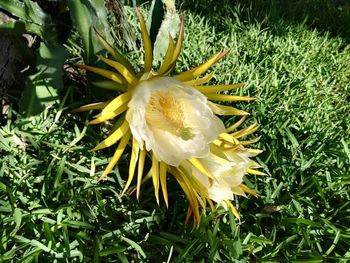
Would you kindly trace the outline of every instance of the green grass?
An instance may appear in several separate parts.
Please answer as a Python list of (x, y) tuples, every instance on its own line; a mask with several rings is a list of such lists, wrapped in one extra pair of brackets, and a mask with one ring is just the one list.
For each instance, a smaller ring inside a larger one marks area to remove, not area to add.
[[(182, 55), (176, 70), (180, 71), (202, 62), (218, 51), (232, 46), (231, 53), (214, 67), (216, 83), (246, 82), (247, 86), (238, 93), (258, 98), (255, 102), (238, 104), (252, 113), (247, 123), (256, 121), (262, 126), (256, 134), (263, 137), (255, 146), (265, 151), (256, 160), (264, 167), (267, 177), (248, 176), (245, 182), (260, 193), (260, 198), (237, 198), (242, 220), (236, 220), (222, 209), (203, 218), (198, 229), (183, 224), (188, 203), (174, 179), (169, 178), (170, 208), (157, 207), (151, 183), (145, 184), (139, 203), (134, 196), (119, 197), (126, 178), (128, 156), (122, 159), (118, 169), (102, 184), (97, 182), (113, 150), (90, 152), (103, 135), (103, 129), (84, 125), (90, 114), (71, 115), (67, 109), (76, 102), (76, 95), (70, 88), (65, 91), (66, 101), (59, 107), (49, 109), (39, 116), (26, 119), (16, 118), (16, 112), (0, 128), (0, 262), (110, 262), (338, 262), (350, 260), (350, 199), (349, 194), (350, 176), (350, 97), (350, 54), (345, 30), (336, 36), (333, 23), (319, 31), (316, 23), (289, 20), (293, 10), (280, 17), (276, 5), (269, 16), (264, 16), (264, 10), (251, 6), (218, 9), (216, 14), (208, 12), (212, 6), (205, 7), (200, 0), (197, 5), (189, 1), (185, 6), (186, 32)], [(235, 119), (226, 119), (227, 124)]]

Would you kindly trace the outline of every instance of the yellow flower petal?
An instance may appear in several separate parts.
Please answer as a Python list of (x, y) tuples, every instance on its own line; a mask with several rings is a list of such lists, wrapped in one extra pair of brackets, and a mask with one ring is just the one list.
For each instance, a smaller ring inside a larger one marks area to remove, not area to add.
[(157, 73), (155, 74), (159, 75), (162, 75), (170, 69), (172, 65), (175, 48), (174, 42), (170, 34), (169, 35), (169, 42), (167, 51), (161, 66)]
[(93, 28), (97, 37), (99, 41), (102, 45), (116, 60), (117, 61), (124, 65), (131, 73), (135, 73), (133, 68), (129, 61), (117, 50), (115, 49), (110, 45), (107, 42), (97, 31), (95, 27)]
[(247, 186), (243, 184), (242, 183), (239, 187), (245, 192), (252, 195), (256, 197), (258, 196), (258, 193), (255, 191), (251, 189)]
[(240, 219), (240, 216), (237, 210), (229, 200), (226, 200), (225, 202), (228, 206), (230, 210), (236, 218)]
[(171, 70), (174, 66), (179, 56), (181, 50), (183, 38), (184, 38), (184, 18), (182, 15), (180, 18), (180, 29), (178, 39), (175, 48), (172, 61), (172, 65), (168, 71), (167, 73), (171, 71)]
[(241, 96), (237, 96), (224, 94), (206, 94), (207, 98), (211, 100), (222, 101), (248, 101), (255, 100), (255, 98)]
[(129, 128), (128, 122), (125, 120), (121, 126), (115, 131), (110, 135), (103, 141), (96, 146), (93, 150), (99, 150), (110, 146), (114, 144), (129, 132), (130, 129)]
[(242, 125), (245, 120), (246, 120), (247, 116), (243, 116), (240, 120), (235, 123), (234, 123), (230, 126), (227, 128), (226, 127), (226, 132), (231, 132), (237, 128), (241, 125)]
[(242, 137), (246, 136), (255, 132), (259, 127), (257, 123), (253, 123), (253, 124), (243, 129), (233, 133), (231, 135), (237, 139), (241, 137)]
[(116, 69), (125, 79), (130, 85), (137, 85), (138, 81), (135, 75), (126, 68), (125, 66), (118, 62), (108, 59), (104, 57), (100, 57), (101, 60), (110, 66)]
[(264, 176), (267, 175), (267, 174), (257, 170), (252, 169), (248, 169), (247, 171), (249, 174), (258, 175)]
[(210, 172), (206, 169), (205, 168), (203, 165), (199, 160), (200, 159), (193, 158), (189, 160), (188, 160), (196, 169), (205, 175), (209, 178), (213, 180), (215, 180), (215, 179), (211, 173), (210, 175)]
[(89, 124), (98, 124), (106, 121), (110, 119), (114, 118), (122, 113), (127, 110), (127, 104), (124, 104), (120, 106), (120, 107), (109, 113), (107, 113), (103, 115), (102, 114), (98, 114), (95, 119), (89, 122)]
[(201, 92), (205, 94), (216, 93), (224, 91), (233, 90), (231, 89), (236, 89), (240, 88), (246, 84), (244, 83), (236, 83), (238, 84), (227, 85), (223, 85), (205, 86), (192, 86), (192, 87)]
[(125, 85), (120, 84), (114, 81), (104, 80), (102, 81), (95, 81), (91, 82), (91, 84), (100, 88), (109, 90), (125, 92), (127, 91), (127, 86)]
[(251, 144), (253, 144), (259, 141), (261, 137), (260, 135), (259, 137), (257, 137), (251, 140), (244, 141), (240, 141), (240, 144), (245, 146)]
[(146, 150), (141, 150), (140, 152), (138, 166), (138, 171), (137, 182), (136, 193), (137, 199), (139, 199), (140, 191), (142, 180), (143, 173), (145, 160), (146, 156)]
[(154, 187), (155, 195), (158, 205), (159, 203), (159, 163), (154, 153), (152, 151), (152, 169), (151, 167), (152, 173), (152, 179)]
[(160, 177), (160, 181), (163, 195), (164, 200), (167, 207), (168, 207), (168, 201), (167, 184), (166, 180), (167, 168), (167, 164), (163, 162), (160, 162), (160, 167), (159, 165), (160, 170), (159, 173)]
[(129, 166), (129, 176), (127, 181), (124, 187), (124, 189), (121, 195), (125, 195), (124, 194), (129, 187), (131, 183), (134, 176), (135, 171), (138, 158), (139, 154), (139, 150), (140, 148), (138, 142), (134, 139), (133, 138), (132, 149), (131, 158)]
[(119, 108), (120, 107), (127, 104), (131, 98), (132, 94), (130, 91), (120, 95), (114, 99), (103, 109), (101, 113), (101, 118), (103, 115), (107, 115), (113, 112)]
[(208, 82), (213, 78), (214, 74), (212, 71), (211, 73), (210, 73), (205, 76), (201, 78), (195, 79), (188, 81), (183, 82), (185, 83), (185, 84), (193, 87), (194, 86), (203, 84)]
[(141, 30), (144, 48), (145, 54), (145, 59), (144, 68), (145, 72), (151, 71), (152, 68), (153, 54), (152, 46), (149, 34), (147, 30), (146, 24), (143, 16), (138, 8), (136, 8), (136, 13), (139, 20), (141, 26)]
[(108, 174), (114, 167), (122, 155), (122, 154), (126, 147), (131, 136), (131, 132), (129, 132), (125, 134), (121, 140), (112, 158), (107, 167), (100, 178), (99, 177), (99, 181), (100, 181), (105, 178)]
[(197, 199), (193, 193), (193, 191), (191, 188), (190, 189), (186, 183), (185, 176), (183, 176), (179, 170), (172, 170), (172, 174), (173, 174), (175, 178), (178, 182), (183, 190), (189, 202), (189, 204), (194, 215), (195, 224), (196, 223), (200, 222), (199, 207)]
[(249, 113), (238, 109), (230, 106), (227, 106), (218, 104), (208, 101), (208, 106), (212, 109), (215, 114), (219, 115), (228, 116), (233, 115), (240, 116), (245, 115), (249, 115)]
[(111, 101), (107, 101), (105, 102), (99, 102), (86, 105), (80, 107), (71, 111), (72, 112), (82, 112), (91, 110), (102, 109)]
[(205, 63), (197, 67), (179, 74), (174, 77), (178, 79), (179, 80), (183, 81), (187, 81), (191, 80), (204, 73), (213, 65), (217, 62), (229, 52), (231, 50), (226, 50), (221, 52), (220, 52), (214, 56), (209, 60)]
[(97, 74), (112, 80), (120, 84), (125, 84), (126, 82), (124, 78), (118, 73), (104, 69), (99, 68), (85, 65), (76, 65), (77, 67), (82, 68), (86, 70), (90, 71)]

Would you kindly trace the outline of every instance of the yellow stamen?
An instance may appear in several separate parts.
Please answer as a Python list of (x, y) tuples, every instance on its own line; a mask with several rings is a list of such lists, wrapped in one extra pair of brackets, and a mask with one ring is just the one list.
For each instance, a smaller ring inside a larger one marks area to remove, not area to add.
[(193, 136), (190, 128), (185, 126), (185, 119), (184, 106), (181, 100), (178, 100), (175, 96), (175, 94), (170, 91), (158, 91), (153, 93), (146, 107), (146, 113), (145, 115), (146, 121), (149, 126), (165, 130), (178, 136), (185, 140), (190, 140)]

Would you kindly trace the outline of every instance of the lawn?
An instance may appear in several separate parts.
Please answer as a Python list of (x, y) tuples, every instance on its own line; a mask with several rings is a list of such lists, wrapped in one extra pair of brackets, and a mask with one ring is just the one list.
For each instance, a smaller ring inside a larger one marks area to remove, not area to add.
[[(255, 135), (262, 138), (253, 146), (265, 151), (255, 158), (268, 176), (246, 176), (245, 183), (259, 193), (259, 197), (236, 197), (240, 220), (221, 208), (202, 217), (200, 225), (184, 224), (188, 202), (173, 178), (168, 177), (169, 195), (169, 209), (163, 204), (157, 205), (150, 182), (145, 182), (140, 200), (136, 200), (135, 194), (119, 196), (127, 178), (129, 155), (125, 154), (118, 166), (103, 184), (97, 181), (113, 152), (109, 149), (95, 152), (89, 151), (104, 137), (104, 127), (84, 125), (92, 117), (91, 113), (73, 114), (69, 111), (84, 100), (75, 86), (67, 86), (62, 93), (62, 102), (33, 117), (21, 118), (14, 109), (0, 125), (0, 262), (347, 262), (350, 258), (350, 53), (350, 31), (344, 23), (350, 20), (350, 6), (343, 1), (292, 1), (284, 6), (280, 1), (233, 2), (225, 0), (223, 5), (192, 0), (183, 2), (182, 8), (185, 18), (185, 38), (182, 52), (176, 71), (187, 69), (208, 59), (221, 50), (232, 47), (230, 54), (214, 66), (214, 84), (242, 82), (247, 83), (237, 94), (254, 97), (256, 101), (239, 103), (237, 106), (251, 113), (246, 125), (256, 122), (261, 126)], [(127, 52), (136, 66), (141, 61), (137, 57), (141, 51)], [(224, 123), (231, 124), (237, 118), (226, 118)]]

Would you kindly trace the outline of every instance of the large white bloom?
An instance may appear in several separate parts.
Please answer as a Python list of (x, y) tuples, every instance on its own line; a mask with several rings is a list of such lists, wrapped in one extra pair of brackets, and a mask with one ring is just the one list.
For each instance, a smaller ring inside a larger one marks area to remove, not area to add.
[(219, 134), (225, 131), (225, 127), (220, 119), (216, 117), (207, 104), (207, 98), (198, 91), (171, 77), (160, 77), (140, 82), (133, 92), (132, 98), (129, 103), (126, 119), (129, 123), (133, 137), (137, 140), (141, 148), (145, 147), (147, 151), (152, 150), (158, 160), (173, 166), (178, 166), (182, 161), (196, 157), (206, 157), (209, 152), (209, 148), (208, 144), (217, 138)]
[(208, 191), (209, 197), (217, 203), (226, 207), (225, 200), (233, 200), (233, 194), (240, 195), (245, 195), (244, 191), (238, 186), (243, 182), (243, 178), (247, 171), (248, 168), (254, 165), (254, 161), (248, 158), (252, 155), (246, 150), (231, 150), (222, 152), (222, 156), (218, 156), (210, 153), (208, 157), (200, 159), (200, 161), (204, 167), (216, 180), (209, 179), (208, 176), (202, 173), (196, 168), (192, 167), (192, 174)]

